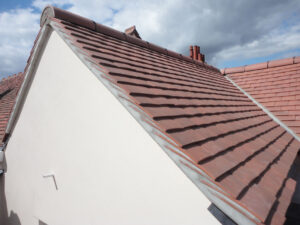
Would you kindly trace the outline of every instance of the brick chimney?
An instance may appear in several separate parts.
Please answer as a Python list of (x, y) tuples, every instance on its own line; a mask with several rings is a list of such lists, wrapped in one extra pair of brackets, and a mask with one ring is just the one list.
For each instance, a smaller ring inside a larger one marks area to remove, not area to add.
[(203, 62), (205, 62), (205, 55), (200, 53), (200, 47), (195, 45), (196, 46), (190, 46), (190, 57), (195, 60)]

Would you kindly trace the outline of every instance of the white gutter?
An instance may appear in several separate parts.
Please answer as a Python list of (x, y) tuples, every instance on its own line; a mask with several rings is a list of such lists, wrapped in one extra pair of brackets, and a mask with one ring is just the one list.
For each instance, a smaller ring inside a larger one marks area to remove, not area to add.
[(297, 140), (300, 141), (300, 137), (291, 129), (287, 126), (272, 113), (266, 108), (256, 100), (249, 94), (245, 91), (233, 81), (230, 77), (225, 75), (225, 78), (229, 81), (236, 87), (244, 94), (254, 103), (259, 107), (271, 118), (282, 127), (289, 133)]

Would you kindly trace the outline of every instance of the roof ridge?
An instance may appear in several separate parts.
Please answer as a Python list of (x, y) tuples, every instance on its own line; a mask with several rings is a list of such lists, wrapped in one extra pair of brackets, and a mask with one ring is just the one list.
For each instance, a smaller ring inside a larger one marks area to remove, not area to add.
[(241, 73), (251, 71), (276, 67), (294, 64), (300, 63), (300, 56), (293, 56), (295, 57), (286, 58), (282, 59), (272, 60), (260, 63), (253, 64), (236, 67), (226, 68), (224, 68), (220, 70), (223, 75), (235, 73)]
[(40, 26), (42, 27), (49, 18), (54, 18), (66, 21), (94, 31), (100, 33), (134, 44), (169, 56), (196, 64), (215, 71), (220, 72), (218, 68), (199, 61), (193, 59), (189, 57), (178, 53), (148, 42), (141, 39), (135, 38), (125, 33), (95, 22), (95, 21), (89, 19), (70, 12), (50, 5), (45, 7), (42, 13), (40, 20)]

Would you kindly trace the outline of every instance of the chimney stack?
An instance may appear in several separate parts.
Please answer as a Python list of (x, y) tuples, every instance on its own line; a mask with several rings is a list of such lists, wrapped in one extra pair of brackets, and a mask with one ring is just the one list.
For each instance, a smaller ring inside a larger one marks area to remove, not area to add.
[(195, 45), (196, 46), (190, 46), (190, 57), (195, 60), (203, 62), (205, 62), (205, 55), (200, 53), (200, 47)]

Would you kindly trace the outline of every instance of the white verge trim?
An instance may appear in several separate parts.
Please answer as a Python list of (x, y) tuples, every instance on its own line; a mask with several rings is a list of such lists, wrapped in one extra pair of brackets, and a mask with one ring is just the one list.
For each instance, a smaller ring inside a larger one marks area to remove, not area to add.
[(282, 127), (289, 133), (298, 141), (300, 141), (300, 137), (291, 129), (286, 125), (272, 113), (266, 108), (256, 100), (249, 94), (238, 85), (231, 79), (229, 75), (225, 75), (225, 78), (229, 81), (236, 87), (244, 94), (254, 103), (259, 107), (271, 118)]
[(31, 57), (24, 75), (24, 80), (22, 84), (18, 94), (16, 98), (15, 104), (8, 122), (5, 133), (10, 135), (12, 132), (22, 109), (24, 103), (27, 96), (28, 91), (30, 87), (35, 73), (40, 60), (41, 56), (43, 53), (46, 45), (51, 33), (54, 30), (48, 25), (46, 25), (41, 28), (39, 37), (36, 41)]

